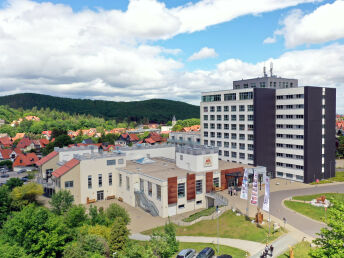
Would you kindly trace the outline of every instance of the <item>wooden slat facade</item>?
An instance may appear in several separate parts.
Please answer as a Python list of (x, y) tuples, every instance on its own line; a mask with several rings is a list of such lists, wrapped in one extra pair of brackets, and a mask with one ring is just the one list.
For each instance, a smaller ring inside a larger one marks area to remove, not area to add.
[(195, 186), (196, 188), (195, 181), (195, 174), (187, 174), (187, 200), (191, 200), (195, 199), (196, 193)]
[(178, 197), (178, 190), (177, 177), (170, 177), (172, 178), (168, 178), (168, 204), (173, 204), (177, 203)]
[(206, 175), (206, 192), (208, 193), (212, 191), (213, 187), (213, 172), (207, 172)]

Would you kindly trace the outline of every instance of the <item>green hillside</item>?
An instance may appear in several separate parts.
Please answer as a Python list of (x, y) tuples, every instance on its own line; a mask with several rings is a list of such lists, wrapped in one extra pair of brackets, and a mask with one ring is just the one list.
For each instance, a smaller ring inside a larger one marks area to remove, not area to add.
[(97, 117), (102, 117), (105, 119), (113, 119), (119, 121), (127, 120), (128, 121), (142, 121), (143, 119), (147, 119), (151, 122), (167, 122), (175, 115), (177, 119), (199, 118), (199, 106), (192, 105), (182, 102), (163, 99), (154, 99), (142, 101), (124, 102), (118, 102), (98, 100), (62, 98), (47, 95), (28, 93), (24, 93), (22, 94), (18, 94), (0, 97), (0, 105), (6, 105), (15, 108), (21, 108), (25, 110), (37, 107), (37, 109), (48, 108), (73, 114), (82, 114), (91, 115)]

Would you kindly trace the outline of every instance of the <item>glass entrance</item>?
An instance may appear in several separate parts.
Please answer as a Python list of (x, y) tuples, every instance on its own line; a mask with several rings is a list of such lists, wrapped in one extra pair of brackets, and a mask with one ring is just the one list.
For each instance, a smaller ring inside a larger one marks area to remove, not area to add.
[(104, 191), (97, 191), (97, 200), (99, 201), (100, 200), (104, 200)]

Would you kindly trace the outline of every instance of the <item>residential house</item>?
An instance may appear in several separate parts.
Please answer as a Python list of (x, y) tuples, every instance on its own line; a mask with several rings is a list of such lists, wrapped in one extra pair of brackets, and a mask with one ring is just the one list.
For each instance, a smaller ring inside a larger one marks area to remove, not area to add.
[(52, 131), (48, 130), (50, 131), (42, 131), (42, 136), (46, 138), (48, 140), (50, 140), (51, 139)]
[(17, 139), (21, 139), (25, 137), (25, 133), (17, 133), (15, 137), (12, 138), (12, 140), (13, 142), (17, 140)]
[(36, 116), (27, 116), (23, 119), (25, 119), (29, 121), (40, 121), (40, 118)]
[(167, 141), (168, 140), (164, 138), (159, 134), (155, 132), (151, 132), (147, 138), (143, 140), (143, 142), (153, 145), (159, 143), (157, 144), (162, 143)]
[(116, 140), (115, 144), (118, 145), (128, 145), (130, 143), (134, 144), (140, 141), (139, 140), (139, 139), (137, 135), (135, 134), (131, 134), (125, 133), (127, 134), (123, 134), (118, 138), (120, 139)]
[(25, 152), (32, 151), (30, 150), (35, 149), (35, 145), (33, 141), (26, 137), (25, 137), (21, 139), (18, 143), (16, 147), (20, 149), (21, 151)]
[(12, 151), (11, 149), (0, 149), (0, 160), (10, 160), (10, 156)]
[(0, 146), (3, 148), (7, 148), (12, 147), (13, 142), (11, 138), (9, 137), (3, 137), (1, 138), (0, 139)]
[(36, 168), (35, 164), (39, 161), (39, 159), (35, 153), (28, 153), (26, 154), (19, 154), (13, 163), (13, 170), (17, 172), (18, 171), (22, 169), (32, 170)]
[(200, 131), (200, 125), (194, 125), (189, 127), (185, 127), (180, 131), (185, 132), (189, 132), (194, 131), (192, 132), (199, 131)]

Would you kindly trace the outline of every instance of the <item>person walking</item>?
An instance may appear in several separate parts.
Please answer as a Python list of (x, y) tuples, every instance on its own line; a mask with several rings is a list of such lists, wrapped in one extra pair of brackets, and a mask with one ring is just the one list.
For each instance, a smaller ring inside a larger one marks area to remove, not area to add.
[(270, 247), (270, 256), (272, 257), (273, 256), (273, 252), (274, 248), (271, 244)]
[(237, 194), (237, 192), (235, 188), (233, 191), (234, 196), (238, 195)]

